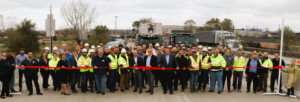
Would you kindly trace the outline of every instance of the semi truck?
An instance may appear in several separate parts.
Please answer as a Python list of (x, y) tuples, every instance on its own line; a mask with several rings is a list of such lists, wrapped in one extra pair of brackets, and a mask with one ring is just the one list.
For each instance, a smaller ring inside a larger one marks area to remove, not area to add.
[(188, 48), (197, 47), (198, 41), (197, 43), (197, 39), (195, 35), (192, 31), (186, 30), (172, 30), (169, 36), (169, 45), (173, 45), (171, 46), (175, 47), (175, 45), (180, 45), (180, 47), (184, 47)]
[(153, 44), (153, 47), (156, 43), (160, 43), (158, 44), (162, 45), (163, 38), (161, 37), (163, 37), (162, 24), (160, 23), (150, 22), (146, 22), (148, 23), (141, 23), (139, 28), (139, 32), (140, 33), (136, 34), (136, 42), (135, 40), (136, 45), (140, 46), (144, 44), (148, 47), (149, 44)]
[(212, 46), (212, 47), (220, 45), (223, 47), (227, 47), (233, 49), (238, 48), (236, 49), (242, 48), (242, 46), (236, 38), (235, 34), (233, 32), (223, 31), (217, 30), (219, 31), (207, 31), (199, 32), (195, 33), (195, 37), (196, 36), (198, 40), (198, 44), (206, 46)]

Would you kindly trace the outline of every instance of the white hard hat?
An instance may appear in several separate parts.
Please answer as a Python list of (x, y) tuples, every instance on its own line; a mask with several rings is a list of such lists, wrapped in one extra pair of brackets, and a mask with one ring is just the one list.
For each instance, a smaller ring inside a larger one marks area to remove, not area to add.
[(199, 48), (203, 48), (200, 44), (198, 47)]
[(172, 48), (172, 46), (170, 45), (167, 47)]
[(87, 43), (85, 43), (84, 46), (89, 46), (89, 44)]
[(126, 51), (127, 50), (123, 49), (122, 48), (121, 53), (126, 53)]
[(93, 49), (88, 50), (91, 52), (95, 52), (95, 50)]
[(93, 45), (90, 47), (93, 49), (95, 49), (95, 46)]
[(208, 47), (208, 50), (212, 50), (212, 47)]
[(208, 51), (208, 50), (205, 46), (202, 51)]
[(100, 48), (102, 46), (98, 45), (97, 48)]
[(87, 52), (87, 49), (84, 48), (82, 51), (83, 52)]
[(156, 43), (155, 46), (159, 46), (159, 43)]
[(49, 47), (46, 47), (45, 50), (49, 50)]
[(53, 47), (53, 50), (57, 50), (57, 47)]
[(112, 48), (110, 47), (112, 46), (108, 46), (108, 49)]

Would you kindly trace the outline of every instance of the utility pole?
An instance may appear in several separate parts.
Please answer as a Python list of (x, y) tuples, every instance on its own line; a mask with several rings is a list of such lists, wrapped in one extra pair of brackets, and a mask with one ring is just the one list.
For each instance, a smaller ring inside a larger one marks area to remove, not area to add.
[(115, 16), (116, 20), (115, 21), (115, 33), (116, 35), (117, 25), (117, 20), (118, 16)]
[(52, 27), (51, 22), (52, 17), (51, 19), (52, 13), (52, 6), (50, 4), (50, 53), (52, 53), (52, 36), (51, 32), (52, 28), (51, 30)]

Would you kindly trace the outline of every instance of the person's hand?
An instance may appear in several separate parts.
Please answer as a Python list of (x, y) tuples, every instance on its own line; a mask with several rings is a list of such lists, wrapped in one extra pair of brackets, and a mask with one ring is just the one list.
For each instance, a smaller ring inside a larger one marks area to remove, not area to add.
[(160, 67), (160, 64), (158, 64), (158, 67)]
[(135, 67), (138, 65), (134, 64), (134, 68)]
[(133, 73), (135, 73), (135, 69), (133, 69)]
[(147, 67), (151, 67), (151, 65), (150, 65)]
[(293, 81), (293, 83), (296, 83), (296, 81)]
[(14, 66), (14, 64), (11, 65)]
[(75, 69), (75, 66), (74, 66), (71, 68)]
[(199, 75), (201, 75), (201, 72), (199, 72)]
[(18, 68), (20, 66), (16, 65), (15, 68)]
[(223, 66), (221, 66), (221, 69), (223, 69)]
[(65, 66), (62, 66), (62, 68), (65, 68)]
[(179, 70), (179, 67), (176, 67), (176, 70)]
[(142, 70), (145, 71), (145, 69)]
[(248, 74), (246, 74), (246, 77), (248, 77)]
[(163, 68), (162, 66), (163, 70), (165, 70), (164, 66)]
[(230, 68), (226, 68), (226, 71), (230, 70), (228, 69)]
[(174, 71), (174, 74), (176, 74), (176, 71)]
[(257, 75), (258, 79), (260, 76), (261, 75)]
[(23, 65), (20, 67), (24, 68), (24, 65)]
[(107, 75), (109, 75), (109, 72), (107, 72)]

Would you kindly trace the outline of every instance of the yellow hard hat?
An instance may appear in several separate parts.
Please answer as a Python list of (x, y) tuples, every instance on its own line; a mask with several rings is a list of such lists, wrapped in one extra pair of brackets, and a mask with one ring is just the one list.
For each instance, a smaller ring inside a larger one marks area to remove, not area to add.
[(226, 45), (224, 49), (226, 50), (227, 49)]
[(256, 50), (254, 50), (254, 53), (256, 53)]

